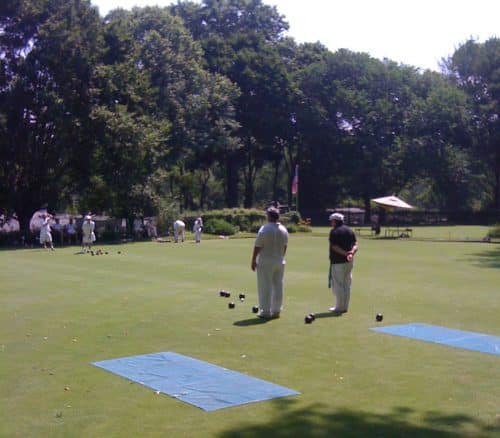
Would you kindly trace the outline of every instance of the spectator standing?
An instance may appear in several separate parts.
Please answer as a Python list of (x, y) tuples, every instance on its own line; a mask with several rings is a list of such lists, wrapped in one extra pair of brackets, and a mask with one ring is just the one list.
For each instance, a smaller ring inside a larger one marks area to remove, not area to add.
[(68, 240), (68, 244), (74, 243), (75, 245), (77, 242), (77, 230), (76, 225), (73, 218), (71, 217), (67, 226), (66, 227), (66, 232)]
[(139, 240), (143, 238), (144, 234), (143, 235), (144, 230), (143, 221), (141, 217), (136, 217), (133, 222), (133, 230), (135, 239)]
[(54, 218), (55, 223), (51, 227), (54, 233), (54, 236), (57, 236), (61, 245), (61, 247), (64, 243), (64, 229), (60, 222), (59, 218), (55, 217), (57, 218)]

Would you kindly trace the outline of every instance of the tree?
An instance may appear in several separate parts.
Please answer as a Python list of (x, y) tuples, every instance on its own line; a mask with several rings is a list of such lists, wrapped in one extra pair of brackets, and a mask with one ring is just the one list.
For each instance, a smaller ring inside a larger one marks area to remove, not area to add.
[(192, 3), (181, 3), (172, 7), (173, 13), (181, 17), (195, 38), (199, 40), (204, 50), (204, 55), (210, 71), (224, 75), (237, 85), (241, 91), (236, 106), (236, 118), (240, 126), (239, 135), (243, 147), (238, 150), (233, 150), (225, 156), (227, 203), (230, 207), (238, 205), (238, 177), (241, 168), (245, 188), (244, 205), (248, 207), (253, 203), (255, 179), (258, 171), (273, 152), (274, 143), (286, 123), (291, 121), (288, 107), (290, 82), (284, 63), (277, 49), (277, 45), (288, 25), (274, 7), (264, 5), (261, 0), (207, 0), (197, 7)]
[(452, 78), (459, 88), (465, 91), (470, 97), (474, 114), (473, 120), (476, 140), (475, 149), (483, 161), (484, 167), (491, 180), (491, 202), (494, 208), (500, 209), (500, 38), (491, 38), (483, 43), (470, 40), (461, 45), (449, 59), (444, 64), (447, 74)]
[(8, 0), (2, 3), (0, 26), (1, 81), (0, 86), (0, 203), (11, 207), (20, 217), (21, 226), (26, 230), (31, 213), (47, 202), (50, 208), (56, 208), (64, 204), (86, 171), (95, 145), (90, 114), (94, 97), (94, 68), (102, 47), (100, 20), (96, 9), (92, 8), (89, 1), (72, 0), (16, 1)]
[(100, 107), (97, 112), (96, 123), (100, 126), (101, 146), (97, 156), (94, 180), (100, 185), (104, 182), (113, 212), (128, 216), (153, 210), (160, 205), (159, 199), (166, 196), (173, 198), (186, 209), (194, 205), (193, 174), (201, 163), (208, 172), (219, 147), (224, 150), (233, 147), (235, 142), (232, 136), (237, 126), (233, 118), (233, 101), (237, 96), (237, 89), (227, 79), (204, 70), (200, 47), (191, 37), (178, 18), (172, 16), (167, 9), (153, 8), (136, 8), (130, 12), (115, 10), (106, 18), (105, 39), (108, 44), (104, 65), (100, 67)]

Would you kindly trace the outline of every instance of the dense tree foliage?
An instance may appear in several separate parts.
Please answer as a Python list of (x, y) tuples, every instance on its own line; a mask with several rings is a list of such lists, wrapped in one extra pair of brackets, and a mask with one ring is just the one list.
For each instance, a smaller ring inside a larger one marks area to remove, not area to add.
[(488, 176), (487, 184), (491, 203), (496, 209), (500, 209), (500, 39), (492, 38), (482, 44), (469, 40), (456, 51), (446, 64), (450, 76), (460, 89), (464, 90), (470, 98), (470, 108), (473, 114), (474, 144), (477, 155), (482, 160), (484, 169)]
[(176, 204), (181, 210), (261, 205), (272, 199), (293, 203), (290, 188), (296, 164), (300, 167), (299, 199), (301, 208), (318, 210), (348, 202), (364, 205), (369, 215), (370, 198), (401, 191), (421, 207), (447, 209), (500, 208), (500, 41), (494, 37), (483, 43), (467, 41), (445, 62), (443, 73), (424, 71), (343, 49), (333, 53), (319, 43), (298, 44), (285, 35), (289, 25), (276, 8), (263, 4), (261, 0), (205, 0), (200, 3), (185, 1), (166, 8), (117, 9), (102, 19), (89, 0), (4, 0), (0, 6), (0, 209), (17, 212), (25, 227), (31, 212), (46, 203), (52, 209), (64, 209), (77, 200), (79, 208), (126, 216), (157, 213), (165, 203)]

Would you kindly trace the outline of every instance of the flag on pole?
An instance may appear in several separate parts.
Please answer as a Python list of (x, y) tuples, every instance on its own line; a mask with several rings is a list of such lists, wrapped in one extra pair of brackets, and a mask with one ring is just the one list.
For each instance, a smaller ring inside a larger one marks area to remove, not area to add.
[(292, 181), (291, 192), (294, 195), (296, 195), (298, 191), (298, 165), (296, 165), (295, 170), (295, 174)]

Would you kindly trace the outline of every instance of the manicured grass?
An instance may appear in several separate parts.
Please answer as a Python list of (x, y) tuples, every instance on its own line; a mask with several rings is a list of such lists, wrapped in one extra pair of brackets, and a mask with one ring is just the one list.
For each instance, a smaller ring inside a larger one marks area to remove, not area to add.
[[(500, 357), (371, 332), (377, 311), (384, 314), (382, 325), (421, 322), (500, 336), (500, 245), (462, 242), (438, 242), (359, 238), (360, 250), (355, 263), (350, 313), (334, 318), (326, 313), (333, 300), (327, 286), (327, 228), (315, 228), (313, 233), (291, 235), (286, 267), (286, 306), (281, 318), (262, 324), (250, 311), (256, 302), (255, 275), (249, 268), (253, 239), (205, 240), (202, 244), (142, 243), (98, 247), (111, 253), (103, 256), (77, 255), (78, 248), (62, 248), (50, 253), (37, 249), (0, 251), (0, 421), (0, 437), (123, 437), (128, 436), (195, 437), (313, 436), (318, 437), (408, 437), (497, 436), (500, 432)], [(301, 391), (300, 396), (241, 406), (208, 413), (89, 365), (93, 361), (170, 350)], [(246, 292), (247, 300), (229, 311), (228, 300), (218, 296), (222, 287), (234, 293)], [(303, 317), (312, 310), (318, 315), (314, 324), (304, 325)], [(488, 228), (476, 228), (473, 235), (483, 236)], [(456, 231), (439, 227), (444, 236)]]

